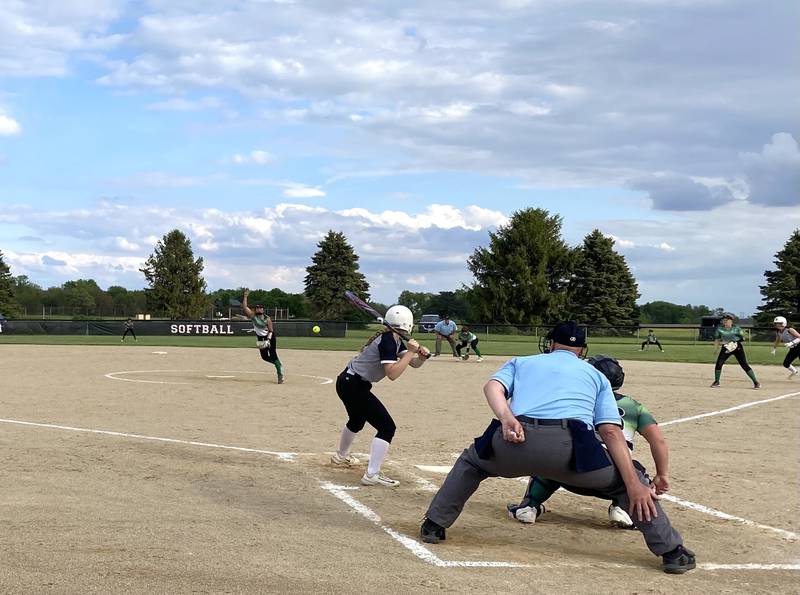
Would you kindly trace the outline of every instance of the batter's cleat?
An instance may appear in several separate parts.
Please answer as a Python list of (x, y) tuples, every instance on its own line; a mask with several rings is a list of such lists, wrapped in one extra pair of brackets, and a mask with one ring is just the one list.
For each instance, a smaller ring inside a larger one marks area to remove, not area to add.
[(279, 384), (283, 384), (285, 381), (284, 376), (281, 374), (279, 374), (277, 378), (277, 383)]
[(709, 386), (712, 388), (718, 388), (720, 387), (720, 383), (716, 382), (714, 382)]
[(540, 505), (536, 507), (508, 504), (507, 507), (508, 514), (510, 518), (525, 524), (534, 524), (537, 518), (546, 511), (545, 510), (544, 506)]
[(761, 389), (761, 384), (759, 383), (755, 383), (753, 387), (754, 390), (758, 390)]
[(478, 356), (476, 360), (478, 362), (484, 361), (482, 360), (484, 359), (480, 356)]
[(332, 464), (339, 466), (350, 467), (356, 465), (360, 462), (358, 458), (350, 454), (342, 456), (336, 451), (330, 458)]
[(442, 541), (446, 540), (446, 529), (429, 519), (425, 517), (420, 529), (420, 535), (423, 542), (436, 544)]
[(792, 371), (791, 371), (788, 377), (789, 380), (796, 378), (800, 372), (800, 371), (796, 370)]
[(630, 517), (626, 511), (619, 507), (613, 504), (611, 504), (608, 509), (608, 517), (612, 526), (623, 529), (634, 529), (634, 525)]
[(665, 573), (674, 574), (682, 574), (696, 567), (695, 554), (680, 544), (673, 550), (662, 556), (662, 567)]
[(379, 486), (394, 487), (398, 486), (400, 482), (385, 476), (379, 473), (376, 473), (372, 475), (365, 473), (361, 479), (361, 484), (365, 486)]

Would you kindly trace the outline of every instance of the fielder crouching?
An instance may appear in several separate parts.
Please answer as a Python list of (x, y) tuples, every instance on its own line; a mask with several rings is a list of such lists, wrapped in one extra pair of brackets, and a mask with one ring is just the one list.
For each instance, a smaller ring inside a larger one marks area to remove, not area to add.
[[(445, 530), (455, 522), (467, 501), (487, 477), (513, 477), (540, 475), (574, 487), (588, 489), (615, 501), (628, 510), (636, 528), (641, 531), (650, 551), (662, 558), (664, 572), (679, 574), (695, 568), (695, 554), (684, 547), (682, 537), (672, 526), (647, 478), (632, 465), (615, 399), (608, 378), (582, 359), (586, 351), (585, 332), (573, 321), (558, 324), (548, 335), (551, 344), (549, 353), (511, 359), (483, 386), (487, 402), (496, 416), (483, 435), (461, 454), (428, 508), (420, 530), (423, 542), (437, 543), (445, 538)], [(606, 452), (595, 433), (595, 428), (608, 448)]]

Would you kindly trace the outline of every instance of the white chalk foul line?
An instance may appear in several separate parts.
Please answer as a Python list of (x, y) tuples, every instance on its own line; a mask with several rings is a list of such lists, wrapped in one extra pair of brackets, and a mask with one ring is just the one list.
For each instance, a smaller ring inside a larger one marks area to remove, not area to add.
[(506, 568), (525, 568), (530, 566), (506, 562), (480, 561), (450, 561), (441, 559), (419, 542), (383, 524), (381, 517), (374, 511), (351, 496), (346, 490), (353, 489), (327, 482), (320, 482), (321, 488), (337, 498), (363, 517), (377, 526), (420, 559), (437, 567), (485, 567)]
[(698, 567), (707, 570), (765, 570), (769, 571), (780, 570), (800, 570), (800, 564), (715, 564), (708, 563), (704, 564), (699, 564)]
[[(785, 538), (794, 540), (800, 537), (795, 533), (782, 529), (773, 527), (759, 523), (720, 511), (703, 505), (692, 502), (667, 494), (662, 494), (660, 497), (665, 500), (672, 502), (682, 507), (713, 516), (720, 519), (737, 522), (749, 526), (773, 532), (778, 534)], [(448, 474), (452, 466), (438, 466), (416, 465), (418, 469), (432, 473)], [(520, 482), (527, 483), (528, 477), (517, 478)]]
[(794, 397), (800, 395), (800, 392), (793, 392), (772, 398), (741, 404), (733, 407), (701, 414), (660, 423), (659, 424), (661, 427), (695, 420), (723, 414), (763, 404)]
[(103, 435), (174, 444), (179, 444), (243, 452), (263, 454), (274, 456), (282, 460), (294, 460), (298, 453), (272, 451), (250, 448), (170, 438), (149, 436), (122, 432), (75, 427), (62, 425), (7, 419), (0, 419), (0, 423), (4, 423), (24, 426), (45, 428)]
[(720, 511), (719, 510), (685, 500), (668, 494), (662, 494), (660, 498), (674, 503), (682, 507), (697, 511), (722, 519), (736, 522), (776, 533), (787, 539), (795, 540), (799, 538), (798, 534), (787, 530), (773, 527), (759, 523)]

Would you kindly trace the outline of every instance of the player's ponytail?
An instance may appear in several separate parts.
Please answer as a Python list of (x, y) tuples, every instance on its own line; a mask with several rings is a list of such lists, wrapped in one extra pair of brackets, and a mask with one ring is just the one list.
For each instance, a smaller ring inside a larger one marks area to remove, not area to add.
[(360, 352), (364, 352), (365, 349), (376, 339), (384, 334), (393, 332), (390, 330), (380, 330), (371, 337), (368, 340), (362, 347)]

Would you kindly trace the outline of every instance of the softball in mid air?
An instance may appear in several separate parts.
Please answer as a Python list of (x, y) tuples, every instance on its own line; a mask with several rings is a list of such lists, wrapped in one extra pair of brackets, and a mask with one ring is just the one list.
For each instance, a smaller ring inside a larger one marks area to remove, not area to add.
[(312, 327), (312, 330), (315, 335), (316, 334), (320, 333), (321, 330), (319, 326), (317, 325), (316, 325)]

